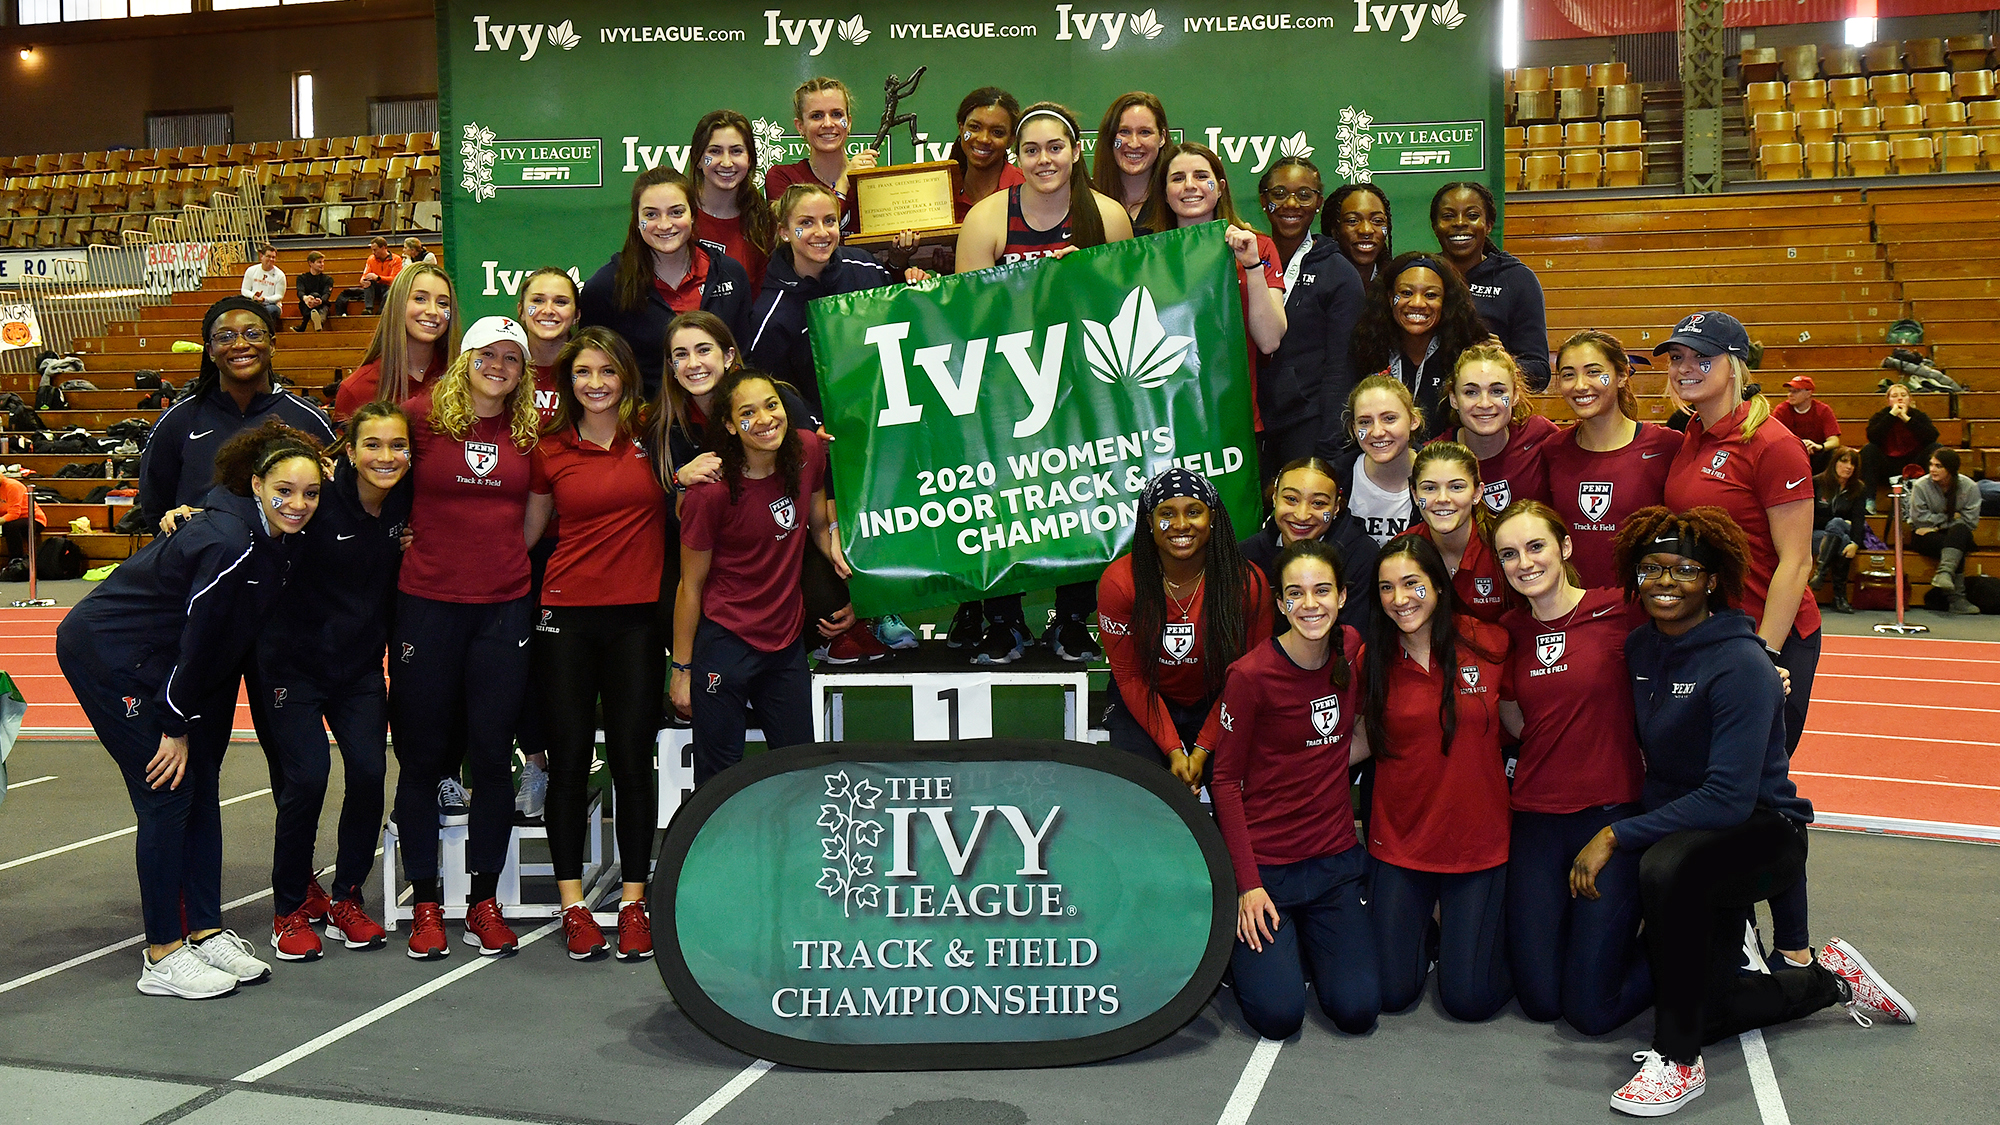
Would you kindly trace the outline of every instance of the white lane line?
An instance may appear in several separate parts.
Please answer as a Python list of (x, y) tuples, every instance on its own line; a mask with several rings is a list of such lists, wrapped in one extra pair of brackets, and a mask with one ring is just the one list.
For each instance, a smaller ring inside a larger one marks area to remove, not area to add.
[(6, 790), (9, 793), (22, 788), (58, 779), (58, 775), (46, 775), (22, 781), (8, 783)]
[[(1816, 671), (1815, 682), (1828, 679), (1861, 680), (1872, 682), (1878, 682), (1883, 678), (1878, 675), (1855, 675)], [(1969, 686), (1990, 688), (1996, 685), (1991, 681), (1965, 681), (1932, 679), (1926, 678), (1923, 682), (1926, 686), (1935, 685)]]
[(1836, 731), (1806, 730), (1805, 734), (1824, 737), (1863, 738), (1877, 745), (1883, 742), (1909, 742), (1944, 745), (1974, 747), (2000, 748), (2000, 743), (1952, 739), (1922, 738), (1899, 734), (1859, 734), (1849, 731)]
[(1893, 660), (1946, 661), (1962, 664), (2000, 664), (2000, 659), (1986, 659), (1971, 657), (1960, 657), (1943, 654), (1931, 655), (1904, 655), (1881, 653), (1841, 653), (1837, 652), (1829, 655), (1873, 661), (1880, 660)]
[(1739, 1037), (1758, 1108), (1763, 1125), (1792, 1125), (1776, 1079), (1765, 1040), (1760, 1030), (1754, 1029), (1743, 1033)]
[[(52, 966), (0, 984), (0, 994), (25, 986), (101, 957), (144, 943), (146, 937), (142, 934), (105, 946)], [(225, 912), (236, 909), (272, 895), (273, 891), (267, 888), (224, 904), (221, 910)], [(319, 873), (324, 875), (334, 870), (330, 867)]]
[(1248, 1122), (1283, 1044), (1279, 1040), (1261, 1039), (1248, 1060), (1218, 1121), (1218, 1125), (1244, 1125)]
[[(305, 1043), (235, 1077), (233, 1081), (245, 1083), (256, 1082), (446, 987), (504, 958), (475, 956), (473, 960), (359, 1016)], [(558, 929), (562, 920), (557, 919), (521, 937), (518, 948), (524, 948)]]
[[(76, 842), (0, 864), (0, 872), (44, 859), (49, 858), (113, 839), (136, 833), (137, 829), (136, 825)], [(272, 793), (269, 787), (220, 801), (218, 807), (224, 807)]]
[(1874, 700), (1820, 699), (1814, 701), (1826, 705), (1845, 705), (1871, 707), (1885, 707), (1959, 713), (1988, 714), (2000, 714), (2000, 709), (1959, 707), (1921, 704), (1898, 703)]
[(758, 1058), (730, 1081), (681, 1118), (675, 1125), (702, 1125), (707, 1122), (774, 1067), (772, 1062)]
[(1813, 827), (1855, 829), (1875, 833), (1895, 833), (1947, 838), (1955, 842), (1972, 842), (1986, 844), (2000, 844), (2000, 826), (1931, 821), (1834, 812), (1816, 808)]
[(1791, 770), (1788, 775), (1796, 777), (1812, 777), (1906, 784), (1912, 784), (1975, 790), (2000, 791), (2000, 786), (1965, 783), (1953, 783), (1929, 780), (1834, 773), (1825, 773)]

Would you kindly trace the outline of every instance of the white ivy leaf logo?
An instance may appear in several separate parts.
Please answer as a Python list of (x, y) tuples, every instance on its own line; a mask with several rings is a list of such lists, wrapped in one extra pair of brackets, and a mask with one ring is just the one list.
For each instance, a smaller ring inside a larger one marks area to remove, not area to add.
[(838, 35), (844, 41), (858, 45), (866, 42), (873, 33), (864, 26), (862, 14), (857, 14), (847, 20), (841, 21), (837, 26)]
[(752, 129), (757, 150), (757, 167), (753, 175), (753, 183), (761, 189), (768, 170), (780, 162), (784, 153), (784, 129), (781, 123), (759, 117), (752, 122)]
[(496, 156), (490, 148), (496, 138), (492, 130), (482, 127), (476, 122), (469, 122), (463, 126), (460, 153), (463, 159), (461, 186), (476, 203), (494, 198), (495, 188), (491, 181)]
[(580, 37), (576, 34), (571, 20), (566, 19), (557, 25), (549, 26), (547, 40), (550, 44), (561, 47), (565, 51), (573, 50), (581, 42)]
[(1086, 358), (1094, 376), (1106, 383), (1127, 381), (1146, 389), (1157, 388), (1181, 368), (1193, 337), (1168, 335), (1158, 319), (1155, 302), (1144, 286), (1134, 288), (1108, 326), (1086, 319), (1082, 322), (1086, 332)]
[(1315, 150), (1308, 142), (1305, 131), (1300, 130), (1288, 137), (1284, 138), (1280, 145), (1280, 156), (1286, 157), (1309, 158)]
[(822, 868), (822, 875), (815, 885), (830, 897), (841, 897), (846, 890), (846, 884), (841, 871), (831, 868)]
[[(1342, 109), (1339, 115), (1338, 121), (1343, 130), (1348, 130), (1356, 123), (1357, 111), (1355, 107), (1349, 106)], [(1343, 137), (1347, 134), (1343, 132)]]
[(1459, 9), (1458, 0), (1446, 0), (1445, 4), (1432, 6), (1430, 10), (1433, 23), (1440, 25), (1448, 29), (1457, 29), (1466, 19)]
[(1157, 18), (1156, 9), (1150, 8), (1132, 17), (1130, 32), (1142, 35), (1149, 40), (1157, 38), (1165, 28)]

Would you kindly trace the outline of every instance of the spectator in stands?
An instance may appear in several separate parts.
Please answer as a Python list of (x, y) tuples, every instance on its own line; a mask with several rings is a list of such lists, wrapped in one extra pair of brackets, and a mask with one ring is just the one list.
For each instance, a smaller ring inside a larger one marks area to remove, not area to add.
[(1859, 450), (1843, 447), (1830, 451), (1831, 459), (1815, 479), (1814, 536), (1814, 571), (1807, 585), (1815, 589), (1823, 578), (1832, 584), (1834, 611), (1841, 613), (1853, 613), (1847, 592), (1851, 561), (1858, 555), (1861, 530), (1866, 526), (1866, 503), (1869, 498), (1860, 470)]
[(1915, 481), (1905, 492), (1905, 520), (1910, 530), (1909, 544), (1918, 553), (1939, 561), (1930, 586), (1947, 593), (1949, 613), (1974, 616), (1981, 611), (1966, 598), (1963, 568), (1966, 556), (1974, 549), (1973, 533), (1980, 517), (1981, 498), (1977, 483), (1959, 472), (1960, 458), (1956, 450), (1940, 445), (1930, 456), (1927, 475)]
[(258, 302), (264, 306), (273, 324), (282, 322), (282, 301), (286, 291), (286, 276), (278, 266), (278, 253), (274, 247), (266, 245), (261, 248), (259, 261), (247, 269), (242, 280), (241, 295)]
[(768, 258), (775, 245), (776, 219), (770, 203), (757, 190), (752, 180), (759, 163), (758, 143), (748, 120), (735, 110), (714, 110), (697, 122), (688, 150), (698, 169), (693, 199), (695, 237), (721, 246), (726, 254), (744, 266), (750, 280), (749, 298), (754, 298), (761, 286)]
[(1482, 486), (1479, 462), (1469, 449), (1454, 442), (1439, 440), (1426, 445), (1415, 454), (1411, 472), (1411, 490), (1421, 518), (1407, 533), (1430, 541), (1438, 550), (1454, 588), (1454, 602), (1461, 614), (1494, 624), (1514, 602), (1490, 542), (1492, 515), (1480, 501)]
[(749, 277), (742, 264), (727, 254), (710, 250), (696, 239), (692, 184), (665, 163), (638, 175), (633, 181), (627, 234), (622, 249), (594, 273), (583, 288), (581, 324), (609, 327), (632, 344), (649, 400), (659, 395), (668, 325), (678, 314), (701, 309), (717, 315), (736, 339), (748, 339), (752, 296)]
[(1566, 522), (1572, 561), (1586, 590), (1618, 585), (1621, 580), (1612, 566), (1613, 544), (1618, 528), (1632, 512), (1662, 503), (1667, 475), (1683, 436), (1664, 426), (1638, 421), (1639, 406), (1630, 386), (1632, 361), (1621, 341), (1605, 333), (1589, 330), (1572, 335), (1559, 349), (1554, 385), (1578, 421), (1545, 447), (1544, 460), (1548, 475), (1550, 503)]
[(1901, 1023), (1914, 1023), (1914, 1010), (1849, 944), (1835, 937), (1815, 958), (1762, 972), (1742, 972), (1744, 915), (1758, 900), (1803, 879), (1813, 810), (1789, 779), (1784, 693), (1751, 618), (1729, 607), (1747, 591), (1755, 550), (1724, 510), (1704, 506), (1675, 512), (1659, 507), (1635, 512), (1618, 539), (1617, 558), (1627, 597), (1638, 600), (1652, 621), (1631, 634), (1625, 645), (1646, 769), (1641, 813), (1602, 828), (1574, 859), (1569, 889), (1583, 900), (1599, 899), (1597, 881), (1619, 853), (1638, 851), (1643, 934), (1656, 992), (1652, 1048), (1635, 1056), (1643, 1067), (1612, 1099), (1613, 1109), (1636, 1116), (1669, 1115), (1705, 1089), (1701, 1046), (1842, 1003), (1866, 1027), (1863, 1009)]
[(1477, 457), (1482, 489), (1480, 498), (1489, 514), (1496, 515), (1517, 500), (1549, 501), (1545, 453), (1559, 433), (1557, 425), (1533, 411), (1523, 371), (1505, 348), (1489, 342), (1470, 347), (1460, 354), (1447, 393), (1447, 408), (1440, 431), (1448, 439), (1462, 444)]
[(1374, 375), (1363, 379), (1349, 396), (1346, 415), (1356, 435), (1359, 455), (1339, 463), (1339, 482), (1351, 510), (1378, 547), (1408, 529), (1416, 517), (1409, 483), (1414, 459), (1413, 435), (1425, 426), (1425, 417), (1405, 384), (1388, 375)]
[(371, 240), (371, 256), (364, 261), (359, 280), (366, 314), (377, 315), (383, 306), (383, 300), (405, 264), (402, 258), (391, 251), (385, 237), (377, 236)]
[[(1273, 590), (1278, 588), (1276, 559), (1283, 550), (1303, 540), (1317, 540), (1335, 549), (1342, 563), (1342, 585), (1345, 590), (1366, 591), (1373, 578), (1377, 545), (1361, 521), (1344, 507), (1334, 465), (1315, 456), (1284, 464), (1267, 490), (1266, 501), (1274, 509), (1261, 528), (1239, 543), (1239, 552), (1262, 571)], [(1374, 598), (1355, 595), (1346, 599), (1339, 611), (1340, 623), (1365, 634)], [(1281, 619), (1275, 625), (1281, 632), (1286, 623)]]
[(1263, 361), (1256, 384), (1266, 430), (1260, 448), (1260, 477), (1268, 483), (1279, 466), (1313, 454), (1332, 461), (1351, 443), (1339, 413), (1357, 379), (1351, 364), (1352, 335), (1364, 302), (1364, 287), (1333, 239), (1312, 236), (1312, 221), (1317, 213), (1323, 185), (1318, 169), (1304, 157), (1283, 157), (1260, 180), (1259, 194), (1269, 218), (1282, 286), (1287, 329), (1278, 348)]
[(272, 420), (231, 440), (216, 456), (216, 488), (178, 534), (156, 538), (120, 565), (62, 618), (55, 651), (64, 676), (124, 778), (138, 821), (136, 852), (146, 942), (138, 988), (142, 993), (205, 1000), (269, 978), (270, 966), (254, 957), (250, 943), (223, 927), (221, 885), (223, 844), (218, 786), (221, 763), (230, 738), (239, 671), (278, 599), (300, 532), (313, 516), (322, 484), (321, 448), (311, 437)]
[[(29, 486), (16, 476), (9, 474), (0, 474), (0, 536), (4, 536), (6, 552), (10, 559), (23, 559), (34, 548), (28, 516), (31, 495)], [(47, 525), (47, 515), (38, 504), (34, 512), (34, 524), (44, 529)]]
[[(1411, 392), (1416, 407), (1426, 422), (1441, 417), (1440, 403), (1462, 351), (1489, 338), (1471, 296), (1457, 272), (1434, 256), (1415, 252), (1399, 255), (1372, 282), (1350, 349), (1356, 373), (1382, 373), (1399, 381)], [(1427, 434), (1420, 430), (1412, 439), (1421, 440)]]
[(457, 326), (455, 290), (450, 278), (440, 266), (418, 265), (402, 272), (388, 291), (388, 306), (401, 314), (380, 317), (360, 366), (341, 381), (335, 400), (335, 418), (345, 421), (364, 403), (378, 398), (402, 405), (423, 392), (444, 373), (461, 334)]
[(330, 311), (332, 291), (332, 279), (325, 271), (325, 255), (317, 250), (308, 252), (305, 271), (297, 280), (298, 304), (300, 323), (293, 331), (323, 330)]
[[(852, 123), (852, 95), (838, 78), (814, 77), (801, 84), (794, 92), (795, 130), (807, 142), (808, 156), (795, 163), (776, 165), (766, 170), (762, 188), (766, 198), (775, 203), (795, 184), (820, 184), (833, 191), (839, 206), (839, 229), (843, 235), (855, 233), (855, 211), (847, 206), (850, 194), (849, 172), (876, 167), (877, 152), (867, 148), (850, 156), (848, 152)], [(782, 238), (782, 219), (777, 226)]]
[(415, 236), (410, 236), (403, 242), (403, 267), (419, 264), (439, 264), (437, 257), (426, 248), (421, 239)]
[(1866, 428), (1867, 443), (1861, 450), (1862, 477), (1872, 504), (1873, 496), (1894, 478), (1921, 475), (1913, 470), (1928, 463), (1931, 454), (1939, 445), (1939, 432), (1926, 413), (1913, 405), (1909, 388), (1900, 382), (1888, 385), (1885, 405), (1870, 417)]
[(1321, 235), (1333, 237), (1343, 254), (1356, 269), (1366, 286), (1373, 284), (1381, 266), (1394, 258), (1391, 235), (1391, 208), (1387, 197), (1370, 184), (1348, 183), (1334, 190), (1320, 216)]
[(1240, 555), (1230, 518), (1210, 481), (1199, 473), (1176, 466), (1150, 479), (1137, 501), (1144, 533), (1135, 535), (1131, 550), (1108, 565), (1097, 587), (1100, 629), (1115, 691), (1104, 718), (1112, 746), (1169, 769), (1175, 777), (1197, 791), (1207, 780), (1209, 757), (1202, 730), (1221, 693), (1229, 665), (1266, 642), (1272, 634), (1274, 604), (1264, 574)]
[(1164, 104), (1155, 96), (1140, 90), (1121, 94), (1107, 109), (1097, 134), (1109, 147), (1098, 147), (1092, 158), (1092, 187), (1101, 194), (1121, 203), (1134, 224), (1135, 234), (1152, 232), (1140, 230), (1144, 216), (1156, 206), (1156, 167), (1164, 151), (1173, 146)]
[(1816, 383), (1809, 375), (1798, 375), (1786, 382), (1787, 395), (1785, 408), (1774, 411), (1775, 417), (1801, 440), (1806, 449), (1815, 472), (1825, 468), (1831, 451), (1841, 447), (1840, 424), (1831, 407), (1814, 399)]
[(1464, 181), (1446, 184), (1433, 195), (1430, 213), (1432, 226), (1447, 262), (1464, 280), (1483, 324), (1517, 359), (1530, 390), (1540, 394), (1551, 380), (1544, 297), (1538, 278), (1528, 266), (1493, 243), (1490, 236), (1500, 214), (1490, 190), (1480, 182)]

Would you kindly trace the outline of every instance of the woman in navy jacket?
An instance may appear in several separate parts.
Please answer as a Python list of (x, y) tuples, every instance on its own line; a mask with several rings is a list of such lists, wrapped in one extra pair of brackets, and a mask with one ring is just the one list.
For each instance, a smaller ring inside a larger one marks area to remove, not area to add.
[(1282, 260), (1287, 329), (1278, 349), (1263, 359), (1257, 385), (1263, 422), (1261, 474), (1268, 483), (1281, 465), (1312, 455), (1331, 461), (1349, 442), (1340, 413), (1357, 379), (1350, 360), (1350, 343), (1365, 300), (1363, 281), (1334, 238), (1312, 236), (1311, 225), (1323, 190), (1319, 170), (1308, 158), (1285, 156), (1262, 176), (1259, 189)]
[(1729, 605), (1742, 591), (1750, 551), (1743, 532), (1720, 507), (1696, 507), (1679, 514), (1657, 506), (1634, 512), (1619, 535), (1615, 558), (1626, 589), (1652, 619), (1626, 639), (1626, 652), (1646, 770), (1641, 813), (1601, 829), (1573, 862), (1571, 893), (1596, 899), (1596, 879), (1617, 849), (1646, 849), (1639, 864), (1644, 939), (1657, 990), (1653, 1048), (1635, 1055), (1643, 1069), (1612, 1097), (1612, 1108), (1639, 1117), (1672, 1113), (1705, 1088), (1700, 1046), (1842, 1003), (1866, 1026), (1863, 1008), (1900, 1023), (1914, 1023), (1914, 1009), (1846, 942), (1833, 938), (1812, 964), (1764, 973), (1740, 973), (1746, 910), (1796, 884), (1804, 875), (1812, 808), (1789, 779), (1781, 678), (1747, 616)]
[(1550, 350), (1547, 337), (1545, 296), (1533, 269), (1493, 243), (1490, 236), (1501, 215), (1491, 191), (1482, 183), (1466, 181), (1443, 184), (1432, 197), (1430, 214), (1433, 230), (1445, 259), (1466, 283), (1483, 324), (1517, 360), (1531, 392), (1545, 392), (1551, 380)]
[(787, 382), (804, 397), (814, 418), (826, 417), (808, 334), (807, 303), (813, 299), (886, 286), (898, 278), (866, 253), (839, 245), (840, 197), (820, 183), (804, 183), (791, 185), (776, 205), (780, 243), (768, 263), (762, 290), (751, 313), (750, 366)]
[(57, 661), (97, 735), (122, 772), (138, 821), (136, 855), (147, 946), (138, 983), (140, 992), (202, 1000), (269, 977), (269, 966), (253, 957), (250, 944), (222, 926), (219, 771), (232, 729), (238, 672), (287, 579), (297, 539), (319, 504), (322, 450), (312, 437), (274, 421), (232, 439), (216, 455), (217, 488), (175, 534), (155, 539), (120, 566), (66, 615), (57, 633)]

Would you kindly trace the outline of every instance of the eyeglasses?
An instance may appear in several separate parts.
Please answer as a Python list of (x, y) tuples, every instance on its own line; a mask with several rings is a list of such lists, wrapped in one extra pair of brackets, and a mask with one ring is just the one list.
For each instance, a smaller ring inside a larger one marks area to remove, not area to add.
[(1684, 562), (1668, 567), (1651, 563), (1640, 564), (1636, 569), (1637, 578), (1642, 583), (1655, 581), (1670, 571), (1674, 579), (1678, 582), (1686, 583), (1698, 580), (1706, 573), (1706, 568), (1697, 563)]
[(213, 333), (208, 341), (211, 346), (227, 347), (234, 344), (240, 339), (255, 346), (268, 342), (271, 338), (270, 334), (261, 329), (251, 328), (239, 333), (233, 330), (223, 330)]
[(1281, 187), (1273, 187), (1266, 190), (1265, 195), (1270, 201), (1281, 205), (1291, 202), (1309, 206), (1317, 203), (1322, 196), (1322, 192), (1317, 189), (1305, 188), (1291, 190)]

